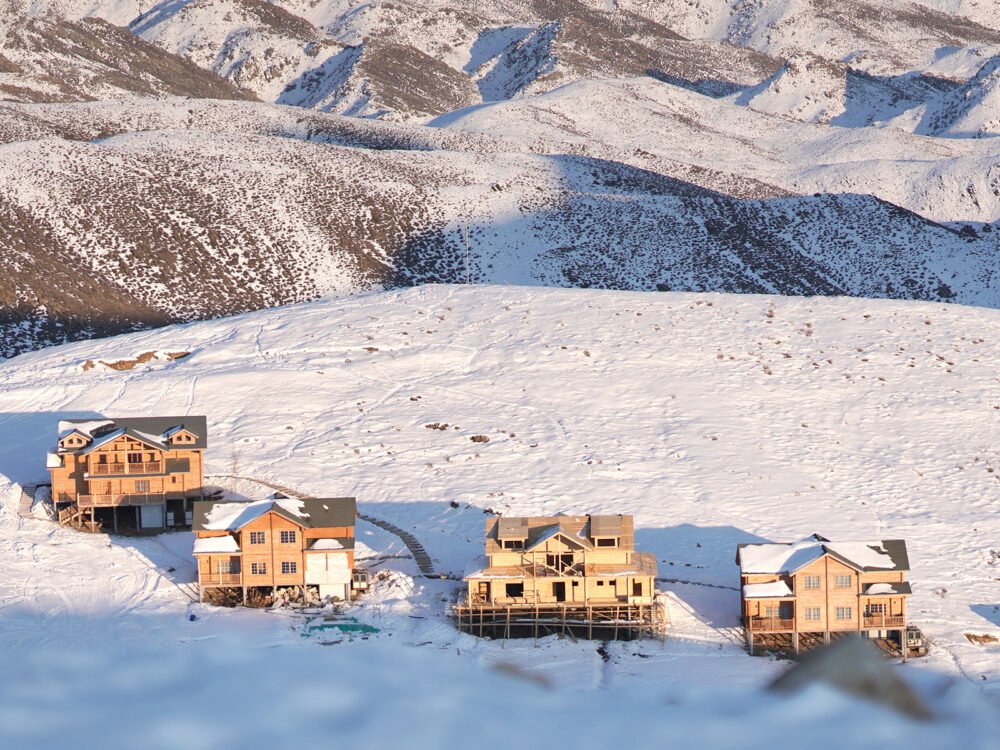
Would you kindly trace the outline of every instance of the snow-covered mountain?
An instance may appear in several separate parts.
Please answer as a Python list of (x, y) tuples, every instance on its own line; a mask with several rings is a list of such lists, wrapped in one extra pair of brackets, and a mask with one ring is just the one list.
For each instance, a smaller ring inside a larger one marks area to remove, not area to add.
[(185, 96), (217, 99), (252, 98), (251, 94), (240, 90), (225, 80), (185, 59), (167, 52), (100, 18), (73, 20), (51, 15), (32, 16), (19, 12), (13, 4), (17, 0), (0, 0), (0, 101), (55, 102), (166, 96)]
[[(996, 440), (1000, 311), (939, 304), (848, 299), (429, 286), (415, 289), (318, 302), (55, 348), (0, 363), (0, 431), (13, 438), (0, 441), (0, 656), (11, 679), (0, 680), (0, 694), (17, 747), (134, 747), (137, 735), (157, 750), (186, 742), (217, 747), (280, 747), (334, 736), (357, 747), (425, 747), (460, 746), (472, 734), (499, 748), (509, 741), (508, 727), (482, 729), (481, 716), (503, 707), (547, 742), (596, 747), (625, 739), (634, 747), (776, 748), (823, 728), (812, 746), (819, 748), (993, 750), (1000, 727), (1000, 616), (997, 605), (999, 456)], [(81, 534), (47, 520), (17, 517), (18, 485), (45, 477), (45, 457), (60, 418), (122, 413), (126, 409), (209, 415), (209, 479), (236, 496), (261, 497), (264, 485), (218, 477), (227, 473), (264, 479), (315, 495), (356, 495), (360, 511), (415, 533), (440, 573), (458, 576), (482, 554), (483, 514), (633, 513), (639, 547), (656, 555), (670, 619), (666, 641), (600, 643), (564, 638), (493, 642), (457, 632), (447, 615), (458, 581), (423, 578), (398, 538), (360, 519), (356, 555), (375, 577), (373, 591), (341, 614), (381, 630), (363, 637), (309, 629), (337, 613), (227, 609), (197, 604), (190, 532), (144, 538)], [(782, 696), (763, 689), (789, 662), (746, 655), (739, 641), (737, 543), (799, 539), (814, 532), (839, 540), (897, 537), (908, 541), (913, 591), (907, 615), (932, 642), (928, 657), (885, 670), (914, 685), (935, 716), (920, 722), (817, 685), (799, 695)], [(83, 366), (88, 360), (113, 362), (151, 351), (190, 351), (182, 360), (153, 359), (130, 370)], [(80, 696), (97, 691), (109, 699), (82, 706)], [(579, 719), (582, 709), (600, 717), (593, 729)]]
[[(850, 194), (743, 199), (607, 159), (510, 151), (504, 141), (438, 130), (387, 125), (350, 127), (357, 120), (316, 114), (304, 119), (293, 109), (238, 102), (198, 107), (186, 99), (136, 109), (131, 105), (21, 105), (13, 108), (12, 131), (40, 121), (50, 132), (0, 148), (0, 244), (8, 250), (0, 258), (5, 294), (3, 357), (52, 341), (211, 316), (386, 286), (458, 281), (631, 289), (711, 290), (928, 299), (1000, 307), (996, 262), (1000, 232), (956, 231), (873, 197)], [(406, 140), (423, 132), (439, 133), (439, 143)]]

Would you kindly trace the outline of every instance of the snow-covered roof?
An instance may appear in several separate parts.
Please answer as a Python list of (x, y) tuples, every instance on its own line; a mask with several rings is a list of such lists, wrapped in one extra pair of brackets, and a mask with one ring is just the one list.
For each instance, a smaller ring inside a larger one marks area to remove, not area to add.
[(792, 592), (785, 581), (776, 581), (774, 582), (747, 584), (743, 586), (743, 596), (748, 599), (757, 598), (789, 598), (793, 596)]
[(872, 583), (865, 586), (862, 591), (862, 595), (867, 596), (909, 595), (913, 592), (908, 582), (901, 582), (883, 583)]
[(859, 570), (909, 570), (909, 565), (905, 542), (900, 540), (833, 542), (813, 536), (799, 542), (791, 543), (745, 544), (739, 547), (739, 563), (743, 574), (789, 574), (828, 554)]
[[(306, 528), (321, 528), (354, 527), (357, 513), (355, 498), (291, 498), (276, 495), (263, 500), (243, 502), (217, 501), (200, 501), (195, 503), (194, 514), (194, 530), (222, 530), (235, 531), (272, 510), (285, 518)], [(342, 541), (346, 549), (347, 544)]]
[(193, 554), (223, 553), (236, 553), (241, 552), (235, 538), (228, 536), (201, 538), (195, 540)]
[(145, 417), (81, 420), (61, 420), (58, 424), (59, 441), (76, 431), (89, 439), (106, 437), (105, 433), (114, 430), (123, 430), (145, 441), (151, 441), (158, 444), (165, 444), (171, 436), (181, 431), (188, 431), (195, 439), (192, 443), (184, 445), (185, 449), (203, 449), (207, 447), (207, 419), (203, 416), (169, 416), (165, 417)]
[(58, 439), (61, 440), (74, 432), (78, 432), (87, 437), (90, 438), (93, 432), (103, 427), (110, 426), (114, 424), (112, 420), (105, 419), (101, 420), (93, 420), (77, 421), (61, 420), (58, 424)]
[(62, 466), (62, 456), (57, 453), (48, 452), (46, 455), (46, 468), (58, 468)]
[(576, 533), (570, 528), (561, 523), (557, 523), (550, 526), (532, 529), (532, 532), (539, 532), (537, 537), (529, 541), (527, 548), (532, 549), (543, 544), (557, 536), (562, 535), (566, 541), (581, 547), (590, 547), (592, 546), (584, 535)]
[(277, 500), (269, 499), (250, 502), (222, 502), (213, 504), (211, 508), (206, 515), (202, 528), (209, 530), (221, 530), (236, 531), (252, 521), (262, 516), (273, 509), (282, 511), (294, 519), (304, 519), (308, 517), (301, 500), (286, 499)]
[(345, 550), (345, 547), (339, 540), (330, 538), (320, 538), (312, 541), (307, 550), (320, 551), (324, 551)]

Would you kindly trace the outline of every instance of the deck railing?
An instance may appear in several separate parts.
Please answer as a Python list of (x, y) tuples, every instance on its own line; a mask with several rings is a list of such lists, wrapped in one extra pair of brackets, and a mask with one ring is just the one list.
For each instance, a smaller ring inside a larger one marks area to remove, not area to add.
[(902, 627), (905, 623), (905, 616), (879, 615), (872, 616), (864, 616), (864, 628), (877, 628)]
[(747, 619), (747, 625), (751, 631), (760, 632), (794, 630), (794, 619), (790, 618), (766, 617), (751, 617)]
[(144, 474), (158, 474), (163, 473), (163, 464), (160, 460), (151, 462), (119, 462), (104, 464), (95, 464), (90, 467), (90, 473), (94, 475), (121, 475)]
[(242, 585), (242, 575), (239, 573), (214, 573), (200, 576), (200, 583), (203, 585)]
[(111, 494), (79, 495), (76, 503), (81, 507), (115, 507), (125, 505), (157, 505), (165, 503), (165, 495), (161, 493), (134, 493), (130, 494)]

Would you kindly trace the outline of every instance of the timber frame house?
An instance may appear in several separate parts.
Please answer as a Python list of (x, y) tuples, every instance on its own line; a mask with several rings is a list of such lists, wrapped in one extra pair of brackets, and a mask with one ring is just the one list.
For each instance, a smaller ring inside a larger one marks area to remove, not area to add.
[(633, 517), (628, 515), (487, 518), (485, 525), (486, 566), (465, 576), (466, 590), (453, 610), (459, 631), (496, 638), (525, 637), (563, 633), (583, 638), (622, 639), (664, 636), (666, 614), (655, 596), (656, 560), (653, 554), (635, 551)]
[(905, 659), (909, 652), (907, 645), (907, 601), (912, 588), (905, 578), (910, 566), (904, 540), (831, 542), (817, 534), (799, 542), (782, 544), (739, 544), (736, 559), (741, 575), (741, 612), (747, 643), (751, 653), (768, 649), (799, 653), (852, 632), (874, 640), (892, 644)]
[(249, 502), (205, 501), (195, 503), (193, 529), (196, 536), (193, 553), (197, 561), (200, 594), (203, 602), (210, 589), (223, 589), (215, 593), (225, 596), (239, 593), (245, 605), (249, 594), (273, 595), (277, 589), (314, 587), (319, 597), (350, 600), (352, 591), (368, 583), (364, 572), (354, 572), (354, 548), (357, 507), (355, 498), (289, 498), (279, 493), (265, 500)]
[(47, 466), (52, 480), (52, 498), (60, 523), (95, 532), (105, 529), (120, 532), (156, 533), (170, 527), (190, 527), (194, 501), (203, 498), (203, 454), (207, 444), (206, 418), (201, 416), (71, 420), (59, 421), (56, 451), (48, 453)]

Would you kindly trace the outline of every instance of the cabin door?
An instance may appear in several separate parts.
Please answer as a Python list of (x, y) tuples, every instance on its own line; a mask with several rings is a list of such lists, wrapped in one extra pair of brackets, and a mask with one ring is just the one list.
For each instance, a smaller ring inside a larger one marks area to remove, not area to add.
[(557, 602), (566, 602), (566, 584), (563, 580), (559, 582), (553, 582), (553, 594)]

